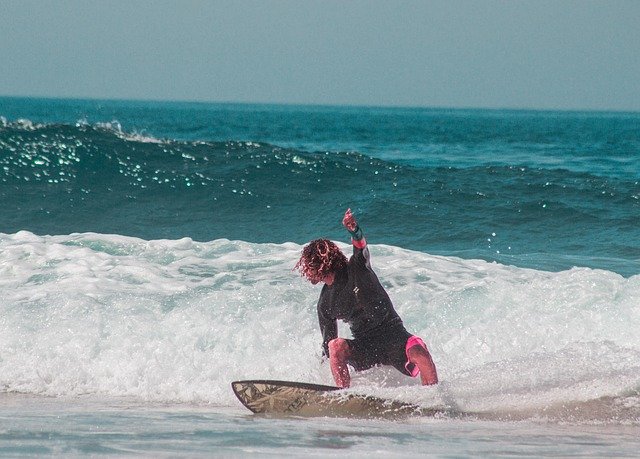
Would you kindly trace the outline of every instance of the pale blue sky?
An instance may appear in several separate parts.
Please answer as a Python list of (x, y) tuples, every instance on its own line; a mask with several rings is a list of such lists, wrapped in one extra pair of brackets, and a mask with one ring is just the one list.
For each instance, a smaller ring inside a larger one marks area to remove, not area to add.
[(184, 1), (0, 0), (0, 95), (243, 102), (446, 107), (625, 110), (640, 111), (640, 0), (548, 0), (514, 1), (452, 0), (440, 1), (282, 0)]

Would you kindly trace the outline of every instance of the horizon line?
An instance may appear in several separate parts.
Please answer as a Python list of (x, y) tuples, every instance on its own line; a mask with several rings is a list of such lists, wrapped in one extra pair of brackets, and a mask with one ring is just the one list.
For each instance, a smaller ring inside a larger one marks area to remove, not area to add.
[(179, 99), (110, 97), (58, 96), (26, 95), (18, 95), (0, 94), (0, 99), (32, 99), (66, 101), (126, 102), (142, 103), (177, 104), (226, 105), (262, 106), (336, 108), (391, 109), (437, 110), (446, 111), (502, 111), (525, 112), (604, 113), (631, 114), (640, 114), (640, 110), (626, 109), (582, 108), (554, 108), (532, 107), (500, 106), (445, 106), (435, 105), (377, 104), (340, 103), (298, 102), (285, 102), (213, 100)]

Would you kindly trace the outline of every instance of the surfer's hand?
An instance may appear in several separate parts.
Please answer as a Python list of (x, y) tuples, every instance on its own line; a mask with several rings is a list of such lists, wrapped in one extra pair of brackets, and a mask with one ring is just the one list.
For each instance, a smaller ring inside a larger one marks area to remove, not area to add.
[(358, 225), (356, 220), (352, 213), (350, 207), (345, 213), (342, 223), (343, 225), (348, 231), (353, 232), (358, 228)]

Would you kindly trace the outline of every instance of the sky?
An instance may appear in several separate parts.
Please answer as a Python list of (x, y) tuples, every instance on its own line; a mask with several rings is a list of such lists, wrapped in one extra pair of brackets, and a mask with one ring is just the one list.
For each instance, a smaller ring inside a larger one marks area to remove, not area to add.
[(152, 1), (146, 0), (0, 0), (0, 95), (39, 97), (342, 105), (640, 111), (640, 0), (432, 0), (209, 0)]

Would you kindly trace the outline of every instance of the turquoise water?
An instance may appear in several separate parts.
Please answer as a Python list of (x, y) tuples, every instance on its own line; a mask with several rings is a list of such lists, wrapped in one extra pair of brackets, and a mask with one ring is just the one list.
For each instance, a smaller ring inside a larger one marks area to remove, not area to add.
[[(634, 113), (587, 113), (276, 106), (0, 98), (0, 339), (0, 454), (4, 456), (79, 456), (340, 455), (529, 456), (634, 456), (640, 429), (640, 115)], [(291, 271), (305, 242), (320, 236), (331, 237), (348, 251), (348, 237), (339, 223), (346, 207), (354, 208), (370, 243), (373, 265), (409, 330), (424, 337), (438, 366), (441, 385), (427, 389), (387, 368), (354, 374), (353, 391), (446, 409), (453, 416), (402, 419), (269, 419), (249, 414), (231, 394), (230, 380), (265, 378), (332, 384), (330, 370), (322, 363), (315, 305), (320, 291)]]
[(23, 229), (40, 234), (68, 234), (74, 232), (112, 233), (149, 239), (189, 237), (201, 241), (225, 238), (256, 242), (305, 242), (320, 235), (345, 239), (341, 227), (335, 223), (347, 206), (354, 209), (374, 241), (427, 252), (553, 270), (582, 266), (601, 268), (627, 275), (640, 273), (640, 115), (635, 113), (585, 113), (317, 107), (14, 99), (0, 98), (0, 180), (4, 207), (1, 231), (10, 234)]

